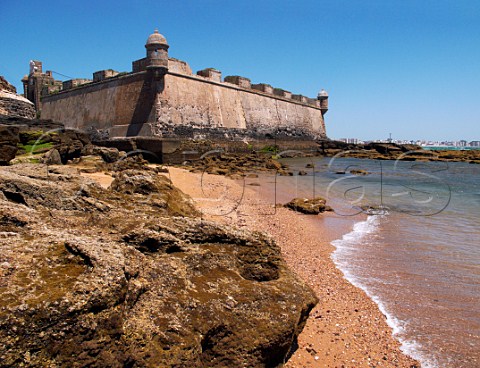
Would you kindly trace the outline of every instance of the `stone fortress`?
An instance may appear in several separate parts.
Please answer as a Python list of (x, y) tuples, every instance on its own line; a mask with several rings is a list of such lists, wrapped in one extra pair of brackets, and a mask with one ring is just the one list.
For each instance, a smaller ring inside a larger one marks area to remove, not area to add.
[(253, 85), (248, 78), (237, 76), (226, 76), (222, 82), (221, 72), (212, 68), (201, 70), (194, 75), (186, 62), (168, 57), (169, 46), (165, 37), (156, 31), (148, 37), (146, 44), (146, 57), (132, 62), (132, 72), (120, 73), (110, 69), (93, 73), (93, 80), (75, 79), (62, 82), (54, 79), (51, 70), (43, 73), (41, 61), (30, 61), (30, 74), (23, 78), (24, 96), (34, 103), (42, 119), (50, 119), (64, 123), (66, 127), (87, 130), (94, 130), (105, 137), (114, 138), (140, 136), (170, 138), (243, 137), (266, 138), (300, 138), (317, 139), (326, 138), (324, 115), (328, 109), (328, 95), (323, 89), (316, 98), (309, 98), (261, 83)]

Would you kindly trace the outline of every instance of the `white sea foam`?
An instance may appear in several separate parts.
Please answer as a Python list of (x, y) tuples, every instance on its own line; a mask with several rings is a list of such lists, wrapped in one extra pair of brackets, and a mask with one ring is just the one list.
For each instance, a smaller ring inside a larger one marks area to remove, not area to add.
[(423, 355), (421, 351), (421, 345), (415, 341), (410, 339), (405, 339), (403, 335), (405, 331), (406, 323), (396, 318), (393, 314), (389, 312), (385, 304), (378, 295), (374, 295), (360, 277), (355, 275), (355, 270), (348, 256), (354, 253), (360, 243), (366, 244), (369, 238), (376, 233), (384, 215), (378, 215), (374, 216), (369, 216), (366, 221), (357, 222), (350, 233), (345, 234), (341, 239), (334, 240), (331, 244), (336, 248), (332, 255), (332, 259), (339, 270), (341, 270), (347, 280), (355, 286), (361, 289), (378, 305), (379, 309), (386, 317), (387, 324), (392, 328), (392, 334), (401, 344), (401, 350), (406, 354), (417, 360), (421, 363), (422, 368), (437, 368), (438, 365), (434, 359)]

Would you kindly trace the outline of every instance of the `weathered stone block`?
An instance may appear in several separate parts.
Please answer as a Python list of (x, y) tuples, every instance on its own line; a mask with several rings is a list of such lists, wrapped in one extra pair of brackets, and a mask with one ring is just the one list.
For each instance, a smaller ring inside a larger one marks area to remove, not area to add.
[(273, 94), (273, 88), (272, 86), (268, 84), (261, 83), (259, 84), (252, 84), (251, 87), (253, 89), (270, 94)]
[(292, 99), (303, 103), (307, 103), (308, 101), (307, 97), (306, 97), (302, 95), (297, 94), (293, 94), (292, 97)]
[(225, 82), (235, 84), (241, 87), (246, 88), (251, 88), (251, 83), (250, 79), (244, 77), (238, 76), (226, 76), (224, 79)]
[(197, 75), (199, 75), (213, 81), (220, 82), (221, 82), (221, 72), (215, 69), (211, 68), (207, 68), (199, 71), (197, 71)]
[(106, 69), (108, 70), (104, 70), (98, 71), (93, 73), (93, 82), (98, 82), (103, 80), (107, 78), (113, 77), (119, 74), (120, 73), (116, 71), (111, 69)]

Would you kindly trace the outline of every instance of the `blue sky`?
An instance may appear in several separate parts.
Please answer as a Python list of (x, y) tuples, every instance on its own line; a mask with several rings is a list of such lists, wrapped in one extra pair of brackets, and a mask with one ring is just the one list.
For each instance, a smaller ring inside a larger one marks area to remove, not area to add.
[(96, 1), (42, 1), (0, 0), (0, 72), (21, 91), (20, 79), (27, 73), (29, 59), (43, 60), (44, 70), (52, 70), (69, 76), (90, 78), (93, 71), (110, 68), (121, 71), (131, 71), (131, 61), (144, 57), (146, 37), (157, 27), (170, 43), (169, 56), (187, 61), (194, 71), (213, 66), (222, 71), (223, 75), (240, 75), (250, 78), (253, 83), (265, 83), (313, 98), (322, 87), (330, 93), (330, 109), (326, 116), (327, 134), (332, 138), (353, 137), (364, 139), (388, 138), (389, 132), (396, 139), (480, 140), (480, 1), (476, 0), (348, 0), (296, 0), (256, 0)]

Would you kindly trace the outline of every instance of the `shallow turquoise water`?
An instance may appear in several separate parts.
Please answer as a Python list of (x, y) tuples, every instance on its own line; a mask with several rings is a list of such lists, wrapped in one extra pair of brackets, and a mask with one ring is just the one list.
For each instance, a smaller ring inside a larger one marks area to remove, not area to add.
[[(306, 170), (307, 176), (276, 177), (279, 197), (289, 195), (309, 197), (320, 195), (326, 197), (339, 216), (359, 217), (354, 230), (335, 242), (334, 261), (352, 283), (362, 288), (378, 303), (406, 352), (421, 361), (423, 367), (480, 367), (480, 165), (461, 163), (397, 162), (340, 158), (334, 159), (286, 159), (295, 175), (300, 170)], [(359, 215), (362, 205), (377, 209), (365, 222)], [(352, 169), (365, 170), (369, 173), (366, 177), (349, 174)], [(314, 169), (304, 168), (308, 162), (315, 165)]]

